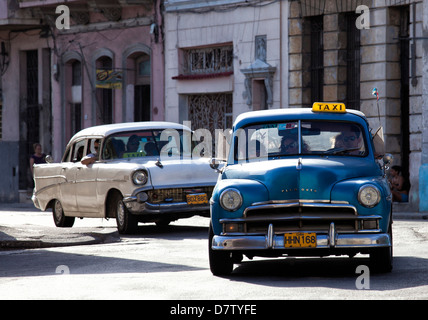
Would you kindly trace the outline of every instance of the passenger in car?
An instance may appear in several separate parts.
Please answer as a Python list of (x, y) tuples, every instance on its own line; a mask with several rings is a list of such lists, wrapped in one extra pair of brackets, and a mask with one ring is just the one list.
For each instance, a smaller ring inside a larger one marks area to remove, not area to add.
[(93, 153), (88, 154), (84, 157), (82, 158), (81, 163), (85, 165), (89, 165), (94, 163), (94, 162), (98, 160), (99, 156), (98, 155), (99, 143), (100, 141), (98, 139), (94, 141), (94, 146), (95, 152)]
[(144, 150), (146, 154), (146, 156), (155, 156), (159, 155), (159, 153), (154, 142), (147, 142), (144, 147)]
[(137, 152), (137, 151), (139, 147), (140, 142), (140, 138), (136, 135), (135, 134), (131, 136), (130, 135), (130, 139), (129, 137), (126, 147), (127, 145), (127, 152)]
[(72, 161), (75, 162), (81, 161), (81, 160), (83, 156), (84, 146), (80, 146), (77, 151), (76, 159)]

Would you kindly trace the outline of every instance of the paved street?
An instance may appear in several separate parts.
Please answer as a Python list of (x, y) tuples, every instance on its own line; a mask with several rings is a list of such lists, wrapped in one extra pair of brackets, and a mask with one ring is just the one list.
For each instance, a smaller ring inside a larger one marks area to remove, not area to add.
[[(96, 219), (77, 220), (74, 229), (86, 235), (104, 229), (111, 235), (108, 241), (96, 244), (30, 249), (0, 250), (0, 299), (177, 299), (181, 300), (208, 299), (245, 300), (290, 299), (428, 299), (428, 221), (422, 219), (396, 220), (394, 224), (394, 268), (391, 274), (370, 274), (368, 283), (369, 289), (360, 290), (356, 287), (361, 281), (355, 271), (358, 266), (368, 264), (367, 257), (363, 256), (353, 259), (340, 257), (316, 259), (310, 258), (260, 259), (248, 260), (236, 267), (232, 276), (223, 278), (212, 276), (208, 265), (207, 232), (208, 218), (195, 217), (175, 222), (165, 229), (159, 229), (153, 224), (141, 225), (137, 235), (119, 237), (115, 230), (115, 222)], [(57, 231), (53, 224), (50, 211), (45, 213), (19, 207), (12, 210), (0, 211), (0, 226), (17, 227), (30, 230), (43, 228), (47, 233)]]

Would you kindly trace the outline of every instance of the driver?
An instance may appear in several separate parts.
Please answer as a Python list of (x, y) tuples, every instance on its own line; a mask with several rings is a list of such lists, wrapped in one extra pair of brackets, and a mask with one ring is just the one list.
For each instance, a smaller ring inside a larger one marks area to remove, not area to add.
[(347, 154), (356, 155), (360, 154), (360, 150), (362, 145), (362, 137), (361, 132), (359, 128), (355, 126), (350, 126), (350, 130), (343, 132), (336, 137), (335, 142), (335, 148), (342, 148), (345, 150), (349, 150)]
[(281, 141), (281, 145), (280, 150), (282, 154), (297, 154), (298, 152), (298, 145), (297, 136), (293, 135), (288, 135), (288, 134), (284, 136)]

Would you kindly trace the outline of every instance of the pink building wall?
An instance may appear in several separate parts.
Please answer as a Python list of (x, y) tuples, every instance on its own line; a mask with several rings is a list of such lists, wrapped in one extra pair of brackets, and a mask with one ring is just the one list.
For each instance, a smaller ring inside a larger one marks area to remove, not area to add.
[[(123, 71), (123, 84), (121, 89), (112, 90), (112, 123), (134, 121), (134, 96), (136, 81), (136, 61), (142, 57), (150, 57), (150, 120), (156, 121), (165, 120), (164, 87), (164, 71), (163, 22), (160, 1), (116, 2), (112, 11), (121, 13), (118, 19), (105, 13), (109, 8), (102, 3), (89, 5), (86, 1), (35, 0), (14, 2), (0, 1), (0, 41), (5, 43), (9, 60), (8, 68), (4, 75), (0, 76), (2, 97), (2, 135), (0, 141), (0, 151), (8, 153), (8, 162), (3, 161), (0, 169), (8, 175), (4, 177), (5, 183), (0, 184), (0, 200), (17, 200), (19, 175), (19, 189), (30, 188), (31, 183), (21, 188), (21, 172), (29, 171), (28, 158), (30, 154), (24, 146), (30, 146), (33, 142), (28, 137), (29, 124), (24, 122), (28, 117), (26, 92), (27, 80), (26, 51), (37, 51), (38, 108), (40, 117), (37, 140), (42, 144), (45, 153), (52, 154), (55, 161), (60, 161), (69, 138), (75, 133), (72, 129), (70, 114), (70, 106), (72, 95), (71, 62), (80, 60), (82, 78), (81, 89), (82, 129), (100, 123), (96, 118), (95, 81), (96, 59), (102, 56), (107, 56), (112, 59), (112, 67)], [(71, 28), (67, 30), (58, 30), (55, 25), (56, 6), (62, 4), (69, 6), (71, 14)], [(74, 20), (73, 14), (83, 9), (83, 14), (88, 14), (88, 21), (79, 22)]]
[[(76, 59), (80, 59), (82, 67), (82, 128), (99, 124), (95, 116), (96, 114), (97, 102), (95, 98), (95, 79), (96, 59), (102, 56), (107, 56), (112, 59), (112, 65), (113, 69), (123, 70), (123, 83), (121, 89), (112, 89), (113, 107), (113, 123), (133, 121), (133, 88), (135, 84), (134, 71), (130, 69), (129, 61), (139, 55), (146, 54), (150, 56), (151, 68), (151, 112), (150, 120), (160, 121), (165, 119), (164, 94), (164, 71), (163, 42), (161, 38), (155, 39), (155, 35), (150, 32), (151, 24), (146, 24), (141, 26), (105, 28), (105, 19), (101, 14), (91, 13), (91, 23), (103, 23), (103, 29), (95, 27), (81, 28), (76, 32), (56, 32), (56, 54), (52, 54), (52, 64), (58, 73), (52, 75), (53, 137), (53, 156), (56, 161), (60, 160), (66, 143), (73, 133), (70, 129), (69, 113), (70, 93), (70, 67), (66, 64)], [(142, 12), (125, 10), (122, 13), (122, 20), (134, 17)]]

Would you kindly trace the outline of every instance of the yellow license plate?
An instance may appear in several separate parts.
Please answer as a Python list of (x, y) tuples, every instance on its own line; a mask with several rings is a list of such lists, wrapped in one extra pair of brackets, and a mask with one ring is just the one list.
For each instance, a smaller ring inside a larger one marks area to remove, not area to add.
[(194, 194), (186, 195), (186, 199), (188, 204), (206, 204), (208, 203), (208, 199), (207, 194), (203, 193), (199, 193), (201, 194)]
[(287, 233), (285, 234), (284, 235), (284, 247), (294, 248), (311, 247), (316, 247), (317, 245), (317, 240), (316, 233)]

